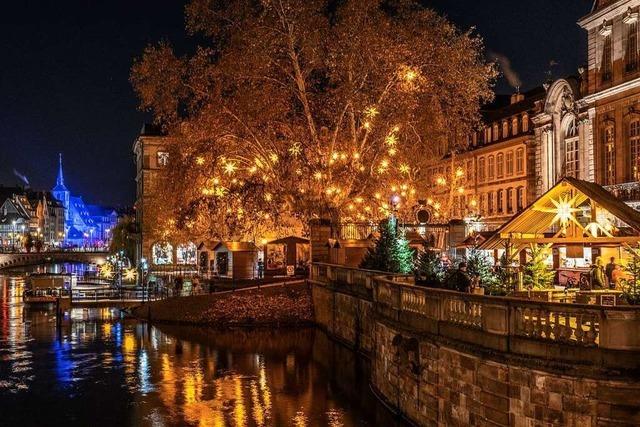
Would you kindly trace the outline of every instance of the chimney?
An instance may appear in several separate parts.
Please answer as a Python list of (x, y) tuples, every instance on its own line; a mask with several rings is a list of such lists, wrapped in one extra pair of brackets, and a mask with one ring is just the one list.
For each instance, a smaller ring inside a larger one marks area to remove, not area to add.
[(525, 99), (524, 95), (520, 93), (519, 87), (517, 87), (515, 93), (511, 95), (511, 102), (510, 102), (512, 105), (522, 101)]

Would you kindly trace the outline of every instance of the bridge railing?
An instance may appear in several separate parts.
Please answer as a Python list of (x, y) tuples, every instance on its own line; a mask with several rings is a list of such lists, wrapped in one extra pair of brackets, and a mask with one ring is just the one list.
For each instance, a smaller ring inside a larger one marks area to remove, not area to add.
[(110, 301), (115, 300), (138, 301), (143, 301), (154, 300), (159, 298), (155, 293), (146, 289), (119, 289), (112, 288), (108, 289), (72, 289), (72, 299), (74, 302), (93, 301)]
[[(378, 314), (402, 324), (410, 330), (433, 333), (455, 340), (490, 348), (494, 350), (505, 351), (526, 355), (586, 362), (632, 364), (637, 369), (640, 365), (640, 307), (628, 306), (607, 306), (537, 301), (506, 297), (485, 296), (417, 286), (409, 276), (397, 275), (392, 276), (368, 271), (357, 272), (350, 268), (324, 264), (313, 264), (311, 279), (319, 283), (325, 283), (340, 291), (342, 277), (352, 286), (363, 282), (372, 287), (372, 297)], [(607, 359), (600, 350), (615, 352), (618, 363)], [(630, 362), (619, 354), (634, 354), (635, 362)]]

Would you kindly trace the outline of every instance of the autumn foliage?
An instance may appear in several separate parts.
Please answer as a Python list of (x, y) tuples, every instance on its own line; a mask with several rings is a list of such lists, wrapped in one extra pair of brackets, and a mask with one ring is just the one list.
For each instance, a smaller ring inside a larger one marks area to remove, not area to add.
[(464, 144), (469, 131), (478, 124), (480, 104), (491, 99), (495, 68), (484, 61), (482, 40), (470, 32), (462, 32), (438, 14), (411, 1), (352, 0), (336, 1), (308, 0), (193, 0), (186, 8), (186, 29), (194, 38), (194, 50), (189, 53), (177, 53), (167, 41), (148, 47), (133, 66), (131, 79), (143, 110), (149, 110), (171, 135), (170, 163), (158, 192), (163, 207), (158, 215), (167, 230), (214, 238), (256, 238), (277, 226), (294, 227), (315, 216), (356, 220), (375, 220), (389, 213), (392, 194), (400, 198), (400, 208), (410, 208), (422, 194), (425, 166)]

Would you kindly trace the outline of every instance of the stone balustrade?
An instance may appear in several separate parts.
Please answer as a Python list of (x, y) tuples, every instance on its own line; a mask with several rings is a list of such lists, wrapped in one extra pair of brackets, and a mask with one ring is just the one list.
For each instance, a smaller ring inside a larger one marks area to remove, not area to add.
[(415, 286), (410, 276), (396, 275), (326, 264), (313, 264), (311, 281), (331, 285), (338, 291), (342, 289), (352, 294), (365, 295), (372, 301), (378, 314), (418, 333), (425, 332), (436, 334), (449, 339), (498, 351), (570, 362), (580, 362), (614, 367), (637, 369), (640, 365), (640, 309), (633, 306), (605, 306), (535, 301), (517, 298), (488, 296), (462, 293), (453, 291)]

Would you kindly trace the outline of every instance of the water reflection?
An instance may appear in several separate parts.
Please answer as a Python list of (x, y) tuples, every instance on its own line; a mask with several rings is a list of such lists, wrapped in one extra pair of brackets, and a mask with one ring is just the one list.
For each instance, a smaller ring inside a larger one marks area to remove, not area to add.
[(61, 327), (57, 329), (53, 308), (36, 310), (24, 307), (20, 300), (22, 282), (20, 278), (0, 277), (0, 326), (0, 413), (2, 425), (60, 425), (225, 426), (313, 426), (398, 425), (369, 393), (366, 370), (349, 350), (336, 345), (319, 332), (311, 329), (278, 331), (235, 331), (222, 333), (203, 328), (190, 328), (170, 326), (154, 327), (126, 318), (117, 310), (108, 308), (74, 309), (65, 314)]

